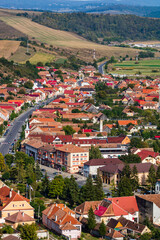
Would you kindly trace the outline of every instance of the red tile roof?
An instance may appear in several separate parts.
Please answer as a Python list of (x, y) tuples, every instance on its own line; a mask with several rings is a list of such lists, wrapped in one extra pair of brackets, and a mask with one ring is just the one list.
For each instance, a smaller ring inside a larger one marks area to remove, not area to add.
[(119, 197), (111, 198), (107, 199), (110, 200), (113, 204), (113, 209), (114, 213), (116, 216), (127, 215), (130, 213), (132, 214), (139, 211), (136, 199), (134, 196), (128, 196), (126, 197)]
[(142, 150), (142, 151), (137, 153), (137, 154), (141, 159), (142, 161), (146, 158), (150, 156), (154, 158), (160, 155), (159, 154), (159, 153), (151, 151), (146, 150)]

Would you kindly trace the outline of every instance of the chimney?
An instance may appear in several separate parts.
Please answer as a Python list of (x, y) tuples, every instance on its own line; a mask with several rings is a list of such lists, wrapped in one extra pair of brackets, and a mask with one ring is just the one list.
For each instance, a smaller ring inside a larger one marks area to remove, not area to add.
[(22, 216), (24, 217), (24, 212), (22, 212)]
[(18, 189), (18, 194), (20, 194), (20, 191)]
[(55, 214), (55, 221), (57, 221), (57, 216)]
[(13, 189), (11, 187), (9, 194), (9, 198), (13, 197), (12, 196), (12, 193)]
[(103, 120), (100, 120), (100, 132), (103, 132)]

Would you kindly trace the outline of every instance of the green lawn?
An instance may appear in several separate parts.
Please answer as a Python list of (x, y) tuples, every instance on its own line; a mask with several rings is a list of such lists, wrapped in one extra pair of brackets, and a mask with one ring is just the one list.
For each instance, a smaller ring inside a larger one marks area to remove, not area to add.
[(37, 62), (41, 62), (45, 64), (47, 62), (52, 62), (55, 58), (55, 56), (51, 54), (42, 52), (36, 52), (36, 54), (28, 60), (33, 64), (37, 64)]
[[(136, 75), (136, 74), (142, 75), (159, 76), (160, 76), (160, 59), (149, 59), (147, 60), (142, 60), (138, 61), (138, 65), (135, 61), (125, 61), (121, 63), (117, 63), (113, 65), (113, 69), (109, 72), (115, 74), (117, 74)], [(139, 73), (140, 71), (140, 74)]]

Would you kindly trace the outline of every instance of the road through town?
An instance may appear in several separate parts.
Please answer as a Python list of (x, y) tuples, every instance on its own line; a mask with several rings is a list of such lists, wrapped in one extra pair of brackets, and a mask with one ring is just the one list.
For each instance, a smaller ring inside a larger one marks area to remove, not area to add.
[(17, 141), (19, 136), (17, 135), (21, 132), (22, 126), (23, 125), (24, 125), (26, 120), (27, 120), (34, 110), (38, 109), (42, 104), (48, 104), (56, 98), (56, 96), (51, 99), (48, 99), (42, 103), (39, 103), (35, 106), (29, 109), (14, 120), (15, 121), (11, 123), (11, 126), (7, 127), (8, 131), (7, 135), (2, 137), (0, 140), (0, 152), (4, 155), (8, 153), (10, 148), (12, 148), (13, 144), (16, 140)]

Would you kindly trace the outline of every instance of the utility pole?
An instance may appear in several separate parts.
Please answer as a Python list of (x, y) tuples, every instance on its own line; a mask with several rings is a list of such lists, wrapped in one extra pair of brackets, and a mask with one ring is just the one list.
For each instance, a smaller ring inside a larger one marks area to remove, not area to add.
[(27, 55), (29, 52), (29, 43), (27, 39)]
[(93, 53), (93, 59), (96, 59), (96, 50), (94, 48)]

